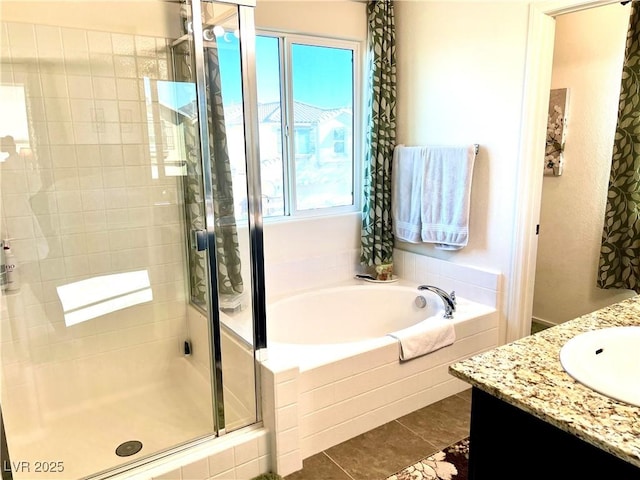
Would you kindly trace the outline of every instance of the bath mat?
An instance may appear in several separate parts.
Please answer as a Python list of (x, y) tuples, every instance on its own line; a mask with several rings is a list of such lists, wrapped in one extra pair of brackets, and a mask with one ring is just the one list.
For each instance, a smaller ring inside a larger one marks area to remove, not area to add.
[(469, 438), (466, 438), (434, 454), (421, 460), (415, 464), (405, 468), (393, 475), (389, 476), (386, 480), (467, 480), (468, 474)]

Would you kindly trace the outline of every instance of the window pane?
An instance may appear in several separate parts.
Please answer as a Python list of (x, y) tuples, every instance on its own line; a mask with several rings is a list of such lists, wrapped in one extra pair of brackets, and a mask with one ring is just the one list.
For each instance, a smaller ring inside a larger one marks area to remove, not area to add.
[(349, 205), (353, 204), (353, 54), (353, 50), (298, 44), (292, 44), (292, 65), (296, 203), (296, 210), (304, 210)]
[(284, 189), (283, 180), (284, 176), (282, 147), (280, 67), (279, 39), (274, 37), (256, 36), (256, 65), (259, 129), (262, 200), (263, 213), (264, 217), (284, 215)]

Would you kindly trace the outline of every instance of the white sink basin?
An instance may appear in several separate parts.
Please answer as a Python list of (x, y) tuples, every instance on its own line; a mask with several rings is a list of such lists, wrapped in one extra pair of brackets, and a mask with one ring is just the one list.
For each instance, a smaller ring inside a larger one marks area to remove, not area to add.
[(611, 327), (579, 334), (567, 342), (560, 351), (560, 361), (567, 373), (584, 385), (604, 395), (640, 407), (640, 326), (630, 326), (628, 327)]

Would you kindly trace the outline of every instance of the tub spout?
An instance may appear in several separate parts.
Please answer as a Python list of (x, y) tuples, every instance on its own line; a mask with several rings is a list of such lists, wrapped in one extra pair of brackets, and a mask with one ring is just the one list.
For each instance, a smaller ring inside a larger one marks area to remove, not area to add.
[(455, 292), (452, 291), (450, 294), (439, 288), (435, 286), (427, 285), (420, 285), (417, 290), (425, 290), (430, 291), (438, 295), (443, 301), (445, 310), (444, 314), (444, 318), (449, 319), (453, 318), (453, 313), (456, 309), (456, 303)]

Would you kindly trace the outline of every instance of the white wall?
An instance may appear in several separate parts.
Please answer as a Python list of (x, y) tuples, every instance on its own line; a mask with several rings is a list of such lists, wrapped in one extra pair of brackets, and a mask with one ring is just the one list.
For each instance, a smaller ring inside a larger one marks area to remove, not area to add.
[(543, 185), (533, 313), (533, 317), (555, 325), (611, 304), (633, 295), (633, 291), (616, 289), (603, 290), (596, 287), (596, 278), (618, 106), (625, 41), (629, 19), (630, 5), (624, 6), (615, 4), (557, 17), (552, 80), (552, 88), (569, 88), (569, 101), (564, 173), (560, 177), (544, 176)]
[(112, 32), (117, 24), (120, 33), (143, 35), (162, 36), (175, 39), (181, 35), (181, 26), (180, 21), (176, 21), (180, 8), (179, 4), (166, 3), (163, 8), (159, 8), (151, 1), (127, 0), (120, 0), (115, 2), (110, 0), (94, 0), (87, 2), (72, 0), (60, 0), (53, 3), (48, 0), (31, 0), (27, 2), (19, 0), (3, 0), (1, 17), (5, 21), (32, 23), (75, 28), (82, 27), (93, 30)]
[[(429, 245), (395, 242), (398, 248), (458, 263), (487, 268), (503, 273), (505, 282), (509, 282), (514, 225), (515, 185), (518, 160), (528, 14), (528, 4), (524, 2), (422, 2), (405, 1), (396, 3), (398, 79), (398, 143), (410, 145), (459, 143), (479, 143), (481, 148), (475, 163), (471, 196), (469, 245), (458, 252), (440, 251)], [(508, 299), (505, 295), (501, 309), (503, 313)]]
[(255, 12), (256, 29), (273, 29), (293, 33), (318, 35), (358, 41), (365, 41), (367, 36), (366, 3), (346, 0), (326, 1), (300, 0), (296, 1), (258, 0)]

